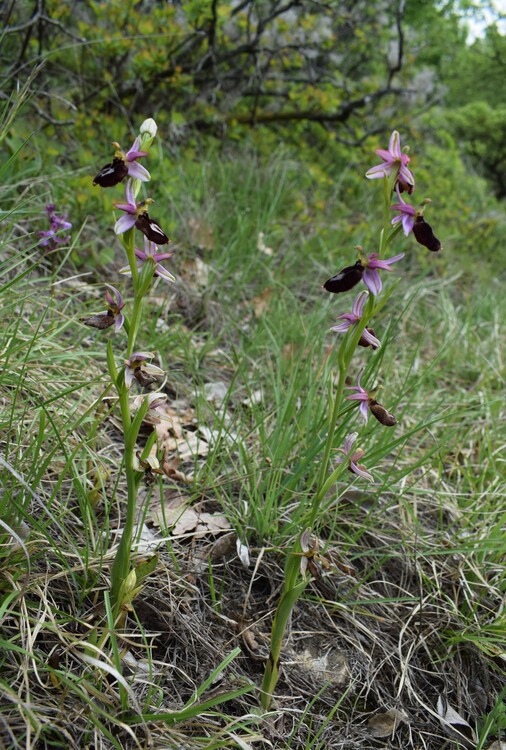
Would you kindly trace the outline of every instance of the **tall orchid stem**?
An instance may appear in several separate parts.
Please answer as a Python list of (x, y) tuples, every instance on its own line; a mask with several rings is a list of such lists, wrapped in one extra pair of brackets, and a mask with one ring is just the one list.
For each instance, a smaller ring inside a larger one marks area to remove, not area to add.
[[(349, 368), (363, 332), (373, 315), (376, 303), (375, 296), (370, 293), (364, 310), (360, 320), (348, 331), (339, 348), (338, 355), (338, 365), (339, 369), (337, 387), (331, 398), (332, 405), (329, 414), (326, 437), (317, 485), (308, 513), (304, 515), (301, 524), (301, 533), (306, 526), (313, 527), (317, 519), (321, 503), (346, 467), (344, 462), (338, 464), (329, 475), (329, 468), (338, 419), (341, 411), (345, 384)], [(264, 673), (261, 690), (261, 702), (264, 709), (268, 710), (271, 704), (275, 688), (279, 678), (281, 649), (286, 628), (295, 604), (310, 581), (300, 571), (301, 540), (299, 535), (287, 557), (283, 590), (274, 615), (271, 633), (270, 650)], [(400, 229), (400, 225), (392, 230), (390, 224), (390, 205), (396, 179), (396, 174), (384, 179), (384, 224), (380, 234), (379, 255), (381, 257)]]
[[(131, 565), (131, 553), (137, 504), (137, 476), (134, 467), (134, 456), (136, 443), (142, 420), (139, 416), (146, 408), (140, 410), (133, 421), (130, 410), (129, 389), (125, 386), (124, 371), (120, 374), (111, 372), (111, 377), (115, 385), (118, 395), (122, 418), (124, 434), (124, 465), (127, 484), (127, 505), (122, 534), (111, 572), (111, 588), (113, 605), (117, 608), (115, 614), (118, 615), (121, 604), (121, 589), (129, 574)], [(142, 315), (143, 301), (143, 289), (137, 277), (133, 310), (128, 329), (127, 357), (130, 357), (135, 348), (136, 339)], [(109, 369), (116, 366), (110, 364)], [(137, 271), (134, 258), (133, 263)]]
[(126, 252), (130, 270), (132, 275), (134, 290), (136, 293), (138, 285), (139, 276), (135, 254), (135, 232), (133, 227), (122, 235), (122, 243)]
[(117, 607), (121, 606), (120, 597), (120, 590), (130, 571), (130, 562), (137, 496), (137, 487), (133, 461), (136, 436), (132, 436), (132, 428), (128, 390), (123, 384), (118, 391), (124, 431), (124, 465), (127, 484), (127, 506), (121, 540), (111, 570), (111, 589), (113, 604)]

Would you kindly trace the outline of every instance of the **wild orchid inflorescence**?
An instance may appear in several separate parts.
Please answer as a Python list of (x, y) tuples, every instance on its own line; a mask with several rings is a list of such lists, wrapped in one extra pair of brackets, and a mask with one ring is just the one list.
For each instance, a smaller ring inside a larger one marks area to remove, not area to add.
[[(427, 198), (416, 207), (404, 201), (402, 193), (412, 196), (415, 190), (415, 178), (409, 166), (410, 158), (406, 150), (402, 151), (399, 133), (393, 130), (387, 149), (375, 150), (382, 162), (367, 171), (365, 176), (370, 180), (381, 179), (383, 183), (384, 217), (377, 251), (367, 255), (361, 246), (357, 247), (358, 259), (353, 265), (347, 266), (326, 281), (323, 286), (326, 291), (335, 294), (347, 293), (361, 282), (367, 287), (359, 292), (352, 304), (350, 312), (344, 312), (337, 316), (337, 323), (329, 330), (344, 335), (340, 341), (337, 356), (339, 370), (337, 384), (329, 409), (327, 427), (318, 481), (307, 512), (301, 525), (303, 529), (286, 559), (284, 586), (274, 617), (271, 635), (270, 651), (263, 678), (261, 698), (264, 708), (269, 708), (279, 675), (282, 640), (293, 607), (308, 584), (321, 568), (314, 564), (316, 544), (311, 543), (311, 535), (323, 500), (336, 481), (349, 472), (348, 476), (371, 483), (375, 482), (373, 471), (360, 463), (366, 454), (362, 448), (355, 446), (360, 434), (354, 431), (346, 437), (342, 446), (336, 449), (334, 444), (344, 399), (359, 403), (359, 412), (366, 423), (370, 413), (383, 427), (395, 427), (397, 418), (376, 400), (374, 392), (362, 386), (363, 366), (357, 374), (355, 385), (346, 386), (353, 359), (358, 347), (368, 348), (372, 353), (381, 347), (381, 343), (370, 323), (377, 309), (383, 306), (383, 300), (377, 301), (384, 288), (380, 272), (393, 272), (392, 265), (402, 261), (404, 253), (385, 258), (388, 249), (402, 229), (407, 238), (412, 233), (417, 242), (434, 252), (441, 250), (441, 244), (424, 218), (424, 209), (430, 202)], [(336, 450), (335, 467), (331, 468), (332, 450)], [(344, 397), (345, 387), (353, 392)]]
[(66, 214), (58, 214), (55, 205), (50, 203), (45, 208), (50, 224), (50, 229), (37, 232), (41, 238), (40, 243), (43, 247), (47, 247), (50, 251), (55, 249), (60, 245), (69, 243), (70, 239), (68, 232), (72, 227), (72, 223), (68, 222)]
[[(161, 264), (173, 255), (169, 252), (158, 252), (158, 246), (169, 244), (169, 239), (158, 223), (151, 219), (148, 212), (152, 199), (136, 200), (142, 183), (150, 182), (151, 174), (138, 160), (147, 156), (157, 131), (156, 123), (150, 117), (141, 125), (140, 132), (128, 152), (123, 152), (119, 144), (114, 142), (115, 151), (112, 162), (105, 165), (94, 178), (93, 184), (106, 188), (113, 188), (125, 182), (125, 201), (113, 203), (122, 213), (114, 225), (114, 231), (124, 247), (128, 263), (120, 272), (132, 278), (133, 298), (131, 305), (127, 305), (119, 291), (113, 285), (105, 284), (105, 294), (107, 309), (86, 319), (85, 324), (102, 330), (113, 327), (116, 333), (124, 328), (126, 335), (126, 349), (119, 367), (109, 338), (108, 343), (107, 358), (109, 373), (118, 397), (124, 433), (124, 463), (128, 492), (127, 505), (122, 534), (111, 572), (111, 594), (117, 623), (121, 621), (133, 598), (138, 593), (140, 580), (151, 571), (149, 565), (132, 567), (131, 558), (136, 511), (137, 489), (141, 478), (158, 471), (152, 454), (157, 432), (152, 433), (142, 451), (137, 448), (137, 440), (142, 421), (159, 421), (155, 411), (163, 405), (165, 394), (149, 392), (134, 396), (134, 390), (148, 386), (164, 375), (163, 370), (148, 361), (154, 357), (153, 353), (136, 351), (136, 340), (142, 316), (143, 302), (155, 276), (171, 283), (176, 278)], [(144, 235), (144, 251), (136, 247), (136, 229)], [(128, 317), (123, 310), (131, 306), (131, 312)]]

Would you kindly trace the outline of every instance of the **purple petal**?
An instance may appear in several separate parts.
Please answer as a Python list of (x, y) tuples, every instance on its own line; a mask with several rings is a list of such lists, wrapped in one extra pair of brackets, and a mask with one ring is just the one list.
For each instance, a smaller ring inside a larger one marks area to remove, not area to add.
[(352, 324), (348, 321), (344, 321), (344, 322), (337, 325), (331, 327), (330, 330), (336, 332), (340, 332), (344, 333), (347, 332), (351, 325)]
[(118, 235), (123, 233), (135, 226), (136, 220), (136, 215), (127, 214), (119, 218), (114, 227), (114, 232)]
[(148, 152), (144, 151), (136, 150), (131, 150), (125, 155), (126, 157), (128, 162), (132, 162), (137, 159), (146, 156)]
[(135, 196), (133, 184), (133, 180), (129, 179), (130, 180), (127, 180), (125, 191), (125, 195), (127, 203), (131, 205), (135, 205)]
[(368, 419), (369, 410), (368, 401), (364, 399), (360, 405), (360, 412), (366, 423), (367, 423)]
[(127, 213), (134, 215), (136, 215), (136, 205), (132, 203), (114, 203), (114, 206), (119, 209)]
[(358, 433), (355, 432), (350, 434), (345, 438), (343, 446), (343, 452), (347, 455), (349, 454), (351, 450), (353, 445), (358, 437)]
[(155, 253), (151, 256), (156, 262), (160, 262), (164, 260), (172, 258), (174, 254), (175, 253), (171, 252), (169, 253)]
[(144, 361), (150, 359), (154, 357), (154, 354), (150, 352), (136, 352), (132, 353), (129, 360), (130, 362), (137, 361)]
[(355, 474), (368, 481), (374, 482), (373, 476), (369, 472), (362, 468), (357, 464), (353, 462), (350, 462), (350, 467)]
[[(119, 291), (115, 287), (107, 283), (103, 285), (106, 287), (106, 291), (105, 295), (107, 300), (110, 304), (116, 304), (120, 309), (123, 305), (123, 300), (121, 295)], [(110, 292), (114, 293), (115, 300)]]
[(390, 136), (389, 145), (389, 152), (397, 159), (401, 159), (400, 138), (398, 131), (394, 130)]
[(399, 254), (388, 259), (377, 259), (377, 253), (372, 253), (368, 258), (368, 268), (373, 269), (379, 268), (388, 271), (393, 270), (389, 266), (394, 263), (400, 261), (404, 257), (404, 253)]
[(141, 143), (141, 137), (137, 136), (132, 145), (125, 155), (128, 162), (131, 162), (137, 159), (147, 155), (147, 152), (139, 150)]
[(150, 174), (146, 168), (140, 164), (133, 162), (129, 162), (127, 166), (128, 173), (129, 177), (145, 182), (150, 181)]
[(415, 221), (414, 216), (403, 215), (399, 217), (402, 221), (403, 231), (407, 237), (413, 229)]
[(361, 291), (357, 296), (354, 301), (352, 307), (352, 313), (358, 321), (362, 317), (362, 313), (365, 302), (369, 294), (365, 291)]
[(123, 313), (120, 312), (115, 318), (115, 330), (116, 332), (120, 330), (124, 323), (124, 317)]
[(166, 281), (173, 282), (175, 282), (175, 278), (169, 271), (159, 264), (157, 264), (155, 272), (155, 276), (156, 275), (160, 277)]
[(364, 329), (362, 333), (362, 338), (370, 345), (375, 348), (380, 348), (381, 344), (379, 340), (366, 329)]
[(382, 164), (373, 167), (366, 172), (365, 175), (368, 179), (382, 178), (391, 174), (392, 168), (392, 164)]
[(366, 391), (362, 391), (357, 393), (348, 395), (346, 398), (349, 400), (363, 401), (366, 402), (368, 401), (368, 395)]
[(379, 149), (375, 149), (375, 153), (386, 162), (390, 162), (393, 161), (392, 155), (390, 151), (391, 150)]
[(399, 172), (399, 176), (402, 180), (410, 185), (415, 185), (415, 180), (413, 175), (409, 169), (405, 165), (401, 165)]
[(372, 268), (366, 268), (363, 273), (363, 281), (372, 294), (379, 295), (382, 289), (382, 283), (381, 278), (379, 273), (376, 269)]

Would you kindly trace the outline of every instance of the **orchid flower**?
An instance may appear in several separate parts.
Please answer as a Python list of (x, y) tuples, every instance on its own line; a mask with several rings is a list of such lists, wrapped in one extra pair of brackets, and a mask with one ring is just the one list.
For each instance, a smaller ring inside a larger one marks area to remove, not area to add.
[(368, 420), (369, 406), (369, 396), (367, 392), (361, 385), (361, 379), (363, 372), (363, 368), (357, 377), (357, 381), (355, 386), (347, 386), (348, 389), (356, 391), (356, 392), (347, 396), (347, 400), (355, 400), (360, 402), (360, 412), (366, 424)]
[(325, 282), (324, 288), (331, 293), (338, 293), (347, 291), (355, 286), (362, 280), (372, 294), (377, 295), (381, 292), (382, 288), (381, 278), (377, 269), (391, 271), (390, 265), (402, 259), (404, 254), (399, 254), (389, 259), (378, 260), (378, 253), (373, 253), (367, 256), (361, 254), (362, 247), (358, 247), (359, 253), (359, 259), (354, 266), (350, 266), (343, 269), (337, 274)]
[[(330, 328), (332, 331), (340, 333), (346, 333), (352, 325), (358, 323), (361, 319), (364, 305), (369, 293), (364, 290), (359, 293), (355, 299), (352, 306), (352, 312), (343, 314), (338, 316), (338, 320), (344, 321)], [(375, 348), (380, 348), (380, 342), (366, 327), (362, 333), (362, 338), (371, 346)]]
[(134, 408), (138, 409), (147, 398), (148, 402), (148, 411), (143, 421), (153, 424), (159, 424), (162, 420), (162, 418), (166, 418), (167, 414), (164, 406), (167, 399), (167, 395), (163, 393), (151, 392), (152, 393), (142, 394), (134, 398), (133, 403)]
[(136, 203), (135, 198), (133, 180), (128, 180), (125, 191), (126, 203), (114, 203), (115, 207), (124, 212), (124, 215), (117, 220), (113, 229), (117, 235), (121, 234), (131, 229), (135, 226), (151, 241), (158, 245), (166, 244), (170, 241), (168, 237), (157, 223), (148, 216), (148, 207), (154, 200), (148, 199), (142, 202)]
[(158, 377), (164, 375), (163, 369), (151, 364), (147, 360), (152, 359), (155, 355), (150, 352), (134, 352), (129, 359), (125, 359), (125, 384), (127, 388), (131, 387), (134, 378), (138, 381), (140, 385), (148, 385)]
[(119, 291), (111, 285), (105, 284), (106, 288), (105, 294), (108, 305), (108, 309), (100, 312), (84, 320), (85, 325), (104, 330), (114, 325), (116, 332), (120, 330), (124, 323), (124, 317), (122, 310), (125, 304)]
[(72, 225), (67, 219), (65, 214), (58, 215), (54, 204), (47, 204), (45, 209), (48, 215), (50, 222), (50, 229), (46, 231), (39, 231), (39, 235), (42, 239), (40, 243), (43, 246), (50, 246), (53, 248), (59, 244), (64, 244), (70, 242), (70, 236), (67, 234), (63, 234), (62, 230), (67, 230), (71, 229)]
[[(151, 242), (145, 237), (144, 242), (145, 251), (135, 248), (135, 255), (137, 259), (137, 266), (139, 274), (146, 263), (152, 264), (154, 276), (159, 276), (164, 280), (170, 282), (174, 282), (175, 278), (161, 263), (163, 261), (171, 258), (173, 253), (156, 253), (157, 245)], [(131, 275), (131, 271), (128, 266), (119, 270), (126, 275)]]
[(348, 469), (367, 481), (374, 482), (374, 479), (371, 473), (367, 471), (367, 469), (358, 463), (366, 453), (362, 449), (358, 449), (354, 452), (351, 451), (358, 436), (358, 433), (352, 433), (346, 437), (342, 448), (338, 449), (343, 455), (335, 460), (339, 463), (348, 462)]
[(415, 184), (414, 176), (406, 165), (411, 161), (407, 154), (402, 152), (400, 146), (400, 137), (398, 132), (394, 130), (391, 135), (389, 143), (388, 149), (376, 149), (376, 154), (383, 160), (382, 164), (374, 166), (366, 172), (366, 178), (373, 179), (387, 177), (395, 170), (398, 177), (398, 183), (400, 187), (408, 192), (412, 192)]
[(356, 386), (346, 386), (348, 389), (356, 392), (347, 396), (348, 400), (360, 401), (360, 412), (366, 423), (368, 419), (369, 410), (377, 420), (385, 426), (393, 426), (398, 423), (395, 416), (387, 411), (382, 405), (377, 402), (375, 398), (364, 389), (361, 384), (361, 379), (363, 372), (362, 368), (357, 378)]
[(362, 278), (365, 284), (372, 294), (377, 295), (382, 291), (382, 283), (380, 275), (377, 269), (381, 269), (387, 271), (391, 271), (390, 266), (404, 257), (404, 253), (399, 254), (389, 259), (378, 259), (378, 253), (373, 253), (361, 260), (365, 269)]
[(138, 159), (147, 155), (147, 151), (140, 150), (141, 138), (142, 137), (138, 136), (129, 150), (125, 154), (117, 141), (112, 144), (116, 149), (112, 162), (104, 166), (95, 177), (93, 181), (94, 185), (99, 185), (103, 187), (112, 187), (118, 184), (127, 176), (131, 178), (146, 182), (150, 180), (150, 175), (147, 169), (137, 162)]

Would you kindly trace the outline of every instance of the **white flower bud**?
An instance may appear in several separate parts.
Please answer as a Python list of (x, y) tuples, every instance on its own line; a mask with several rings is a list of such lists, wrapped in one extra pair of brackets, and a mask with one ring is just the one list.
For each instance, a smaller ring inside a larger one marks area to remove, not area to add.
[(156, 136), (157, 132), (157, 127), (156, 122), (151, 118), (147, 118), (142, 124), (140, 128), (140, 134), (141, 136), (145, 134), (149, 135), (152, 139)]
[(157, 133), (157, 127), (156, 122), (151, 118), (147, 118), (142, 124), (140, 128), (140, 132), (141, 142), (140, 146), (142, 151), (148, 151)]

